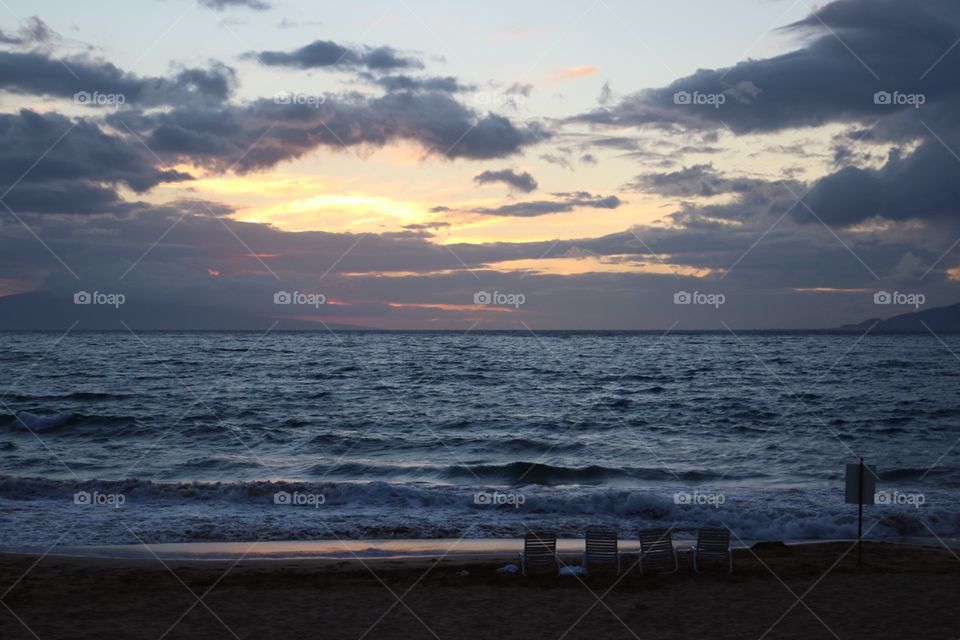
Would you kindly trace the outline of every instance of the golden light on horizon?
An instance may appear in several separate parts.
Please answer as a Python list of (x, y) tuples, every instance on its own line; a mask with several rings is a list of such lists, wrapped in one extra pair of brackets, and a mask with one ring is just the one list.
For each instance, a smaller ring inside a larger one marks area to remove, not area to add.
[(344, 193), (340, 194), (325, 194), (293, 199), (253, 210), (239, 212), (236, 219), (248, 222), (270, 223), (286, 231), (318, 231), (379, 232), (400, 230), (404, 225), (416, 223), (425, 217), (420, 204), (360, 193)]
[(484, 268), (504, 272), (526, 272), (539, 275), (558, 275), (563, 276), (602, 273), (662, 274), (701, 278), (711, 275), (714, 271), (704, 268), (700, 269), (683, 265), (670, 264), (665, 256), (660, 256), (662, 262), (653, 257), (642, 260), (633, 255), (610, 255), (604, 256), (583, 255), (573, 257), (569, 256), (532, 259), (509, 260), (486, 264)]
[(288, 197), (328, 190), (332, 188), (330, 184), (311, 176), (284, 175), (276, 173), (258, 174), (254, 177), (230, 174), (218, 175), (209, 175), (205, 172), (194, 167), (176, 166), (176, 170), (190, 173), (198, 179), (185, 183), (197, 191), (233, 196)]
[(391, 302), (387, 305), (392, 308), (402, 309), (406, 308), (429, 309), (434, 309), (448, 311), (462, 311), (500, 313), (510, 313), (516, 311), (514, 307), (504, 306), (469, 304), (426, 303), (407, 303)]
[(793, 288), (792, 291), (800, 293), (838, 293), (842, 294), (857, 293), (866, 293), (875, 291), (874, 289), (860, 288), (844, 288), (822, 287), (809, 287), (807, 288)]
[[(715, 274), (713, 270), (669, 263), (666, 256), (660, 256), (660, 261), (653, 257), (641, 260), (636, 255), (624, 255), (602, 256), (592, 255), (562, 256), (498, 261), (474, 267), (472, 271), (496, 271), (502, 273), (508, 273), (564, 276), (597, 273), (612, 274), (616, 273), (677, 275), (687, 277), (703, 278)], [(421, 272), (409, 271), (382, 271), (352, 272), (341, 274), (347, 277), (409, 278), (453, 275), (467, 270), (454, 268)]]

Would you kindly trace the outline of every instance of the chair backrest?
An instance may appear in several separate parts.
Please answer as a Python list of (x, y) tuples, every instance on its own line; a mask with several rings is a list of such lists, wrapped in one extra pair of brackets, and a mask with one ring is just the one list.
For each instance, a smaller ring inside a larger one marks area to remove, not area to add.
[(641, 560), (645, 565), (660, 563), (660, 562), (674, 564), (674, 551), (671, 530), (664, 528), (654, 528), (639, 531)]
[(590, 527), (586, 530), (585, 545), (586, 563), (616, 563), (618, 556), (618, 535), (616, 531), (610, 528), (604, 527)]
[(556, 560), (556, 534), (551, 532), (529, 532), (525, 535), (524, 542), (524, 560), (527, 565), (542, 565), (555, 564)]
[(699, 556), (725, 556), (729, 553), (730, 537), (730, 530), (724, 527), (718, 528), (707, 527), (699, 529), (697, 537), (696, 551)]

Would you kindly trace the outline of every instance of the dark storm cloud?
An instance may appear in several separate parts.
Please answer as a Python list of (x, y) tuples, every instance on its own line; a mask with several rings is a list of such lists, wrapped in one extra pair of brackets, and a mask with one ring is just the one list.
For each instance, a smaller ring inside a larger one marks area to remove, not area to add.
[(819, 180), (804, 200), (815, 213), (826, 221), (843, 225), (854, 224), (874, 216), (894, 220), (956, 217), (960, 201), (960, 164), (955, 155), (938, 142), (926, 142), (906, 157), (897, 152), (892, 153), (890, 158), (880, 169), (863, 169), (855, 167), (846, 167)]
[(246, 55), (255, 59), (265, 65), (305, 69), (328, 68), (340, 67), (344, 69), (361, 68), (373, 71), (391, 71), (399, 69), (422, 69), (424, 64), (419, 59), (403, 55), (395, 49), (387, 46), (372, 47), (366, 46), (352, 48), (330, 41), (318, 40), (290, 52), (282, 51), (267, 51), (251, 52)]
[[(288, 233), (266, 224), (220, 220), (215, 216), (197, 214), (208, 206), (184, 202), (165, 207), (140, 208), (122, 219), (104, 216), (64, 218), (23, 214), (23, 219), (33, 227), (42, 228), (44, 240), (83, 279), (99, 277), (117, 283), (119, 277), (154, 244), (158, 243), (124, 279), (124, 283), (155, 299), (173, 297), (192, 291), (182, 302), (205, 304), (201, 291), (219, 285), (209, 279), (207, 268), (223, 272), (239, 291), (247, 281), (254, 291), (278, 290), (278, 278), (295, 286), (317, 280), (328, 268), (332, 278), (348, 272), (388, 270), (425, 271), (463, 267), (447, 249), (433, 244), (420, 234), (363, 234), (314, 232)], [(34, 264), (58, 276), (66, 273), (34, 243), (24, 242), (32, 236), (11, 217), (0, 217), (0, 273), (10, 264)], [(262, 263), (248, 251), (264, 255)], [(225, 222), (236, 235), (224, 229)]]
[[(869, 122), (912, 107), (906, 105), (874, 104), (875, 92), (925, 93), (927, 104), (956, 99), (960, 56), (946, 56), (921, 81), (921, 77), (954, 42), (960, 27), (960, 6), (948, 0), (928, 0), (906, 3), (895, 0), (840, 0), (817, 10), (817, 14), (786, 28), (811, 37), (806, 47), (772, 58), (745, 61), (729, 68), (699, 70), (662, 88), (646, 90), (627, 97), (615, 105), (579, 117), (583, 121), (601, 124), (679, 126), (691, 129), (721, 129), (724, 123), (736, 133), (778, 131), (786, 128), (820, 126), (828, 122)], [(722, 95), (722, 104), (709, 98)], [(824, 31), (823, 23), (834, 32)]]
[(142, 77), (122, 70), (109, 62), (79, 58), (59, 60), (39, 52), (18, 52), (0, 51), (0, 89), (14, 93), (72, 98), (79, 94), (87, 96), (82, 103), (93, 106), (97, 103), (95, 94), (123, 96), (123, 104), (130, 106), (151, 106), (199, 102), (221, 102), (229, 98), (236, 83), (235, 71), (225, 65), (215, 64), (208, 69), (181, 69), (169, 77)]
[(127, 208), (114, 191), (122, 184), (139, 194), (163, 182), (176, 182), (190, 179), (189, 175), (172, 170), (157, 169), (152, 155), (138, 143), (106, 132), (94, 123), (83, 120), (73, 120), (57, 114), (40, 114), (26, 109), (16, 114), (0, 114), (0, 182), (8, 191), (3, 200), (17, 212), (59, 213), (82, 213), (119, 212)]
[[(837, 0), (784, 30), (806, 36), (807, 44), (791, 52), (767, 59), (749, 60), (724, 69), (702, 69), (663, 88), (642, 91), (575, 119), (599, 125), (652, 126), (694, 134), (729, 130), (736, 134), (776, 132), (797, 127), (818, 127), (831, 123), (849, 124), (851, 128), (837, 150), (836, 167), (816, 183), (804, 201), (826, 224), (851, 225), (876, 217), (896, 220), (956, 217), (958, 202), (956, 149), (960, 149), (960, 126), (955, 115), (960, 106), (960, 57), (954, 47), (960, 27), (960, 4), (946, 0), (924, 0), (908, 3), (891, 0)], [(681, 195), (685, 188), (674, 186), (685, 179), (689, 188), (716, 191), (710, 179), (699, 178), (689, 169), (670, 174), (641, 176), (639, 187), (657, 189), (670, 182), (673, 195)], [(886, 148), (877, 146), (864, 153), (857, 149), (871, 145), (894, 145), (881, 168), (868, 166), (877, 152), (886, 154)], [(801, 220), (812, 219), (802, 206), (793, 212)]]
[(758, 180), (750, 189), (735, 193), (733, 198), (718, 204), (697, 205), (684, 202), (678, 210), (666, 216), (676, 227), (685, 229), (709, 228), (719, 232), (723, 228), (716, 225), (734, 222), (743, 229), (768, 227), (786, 212), (793, 212), (797, 218), (809, 217), (809, 213), (801, 205), (797, 204), (797, 197), (807, 189), (803, 182), (789, 180), (767, 181)]
[(222, 11), (229, 8), (238, 7), (251, 9), (257, 11), (262, 11), (270, 9), (271, 5), (264, 0), (198, 0), (199, 4), (204, 7), (217, 11)]
[[(124, 184), (134, 191), (141, 193), (161, 183), (189, 179), (188, 175), (172, 170), (162, 170), (154, 166), (155, 160), (146, 149), (127, 140), (107, 133), (95, 124), (85, 120), (73, 120), (57, 114), (42, 114), (22, 109), (18, 114), (0, 114), (0, 183), (11, 185), (16, 182), (42, 184), (52, 181), (88, 180), (97, 183)], [(42, 156), (44, 161), (36, 162)]]
[(479, 184), (502, 183), (509, 185), (513, 189), (526, 193), (530, 193), (538, 188), (538, 183), (529, 172), (516, 172), (511, 169), (506, 169), (502, 170), (486, 170), (474, 177), (474, 181)]
[(112, 213), (122, 213), (131, 209), (131, 205), (121, 199), (114, 189), (100, 186), (84, 181), (77, 182), (54, 182), (41, 185), (33, 184), (20, 184), (2, 199), (14, 212), (89, 214)]
[(486, 215), (520, 217), (535, 217), (550, 214), (568, 212), (578, 208), (615, 209), (624, 203), (616, 196), (600, 196), (591, 194), (587, 192), (577, 192), (573, 193), (554, 193), (558, 200), (545, 200), (520, 202), (504, 205), (494, 208), (477, 208), (472, 211)]
[(639, 175), (626, 187), (637, 191), (675, 197), (708, 197), (728, 193), (743, 193), (760, 185), (765, 181), (746, 178), (730, 178), (719, 173), (709, 164), (702, 164), (683, 168), (677, 171), (665, 173), (649, 173)]
[(401, 92), (372, 98), (358, 94), (328, 95), (322, 104), (277, 104), (272, 100), (259, 100), (244, 106), (196, 107), (165, 112), (111, 115), (107, 118), (113, 122), (120, 118), (141, 135), (155, 152), (189, 159), (219, 170), (235, 165), (236, 171), (245, 172), (271, 167), (280, 162), (297, 158), (320, 147), (337, 150), (358, 145), (381, 146), (403, 140), (418, 144), (428, 153), (453, 158), (484, 159), (506, 157), (549, 137), (550, 133), (537, 123), (515, 124), (505, 117), (493, 114), (480, 115), (445, 94)]

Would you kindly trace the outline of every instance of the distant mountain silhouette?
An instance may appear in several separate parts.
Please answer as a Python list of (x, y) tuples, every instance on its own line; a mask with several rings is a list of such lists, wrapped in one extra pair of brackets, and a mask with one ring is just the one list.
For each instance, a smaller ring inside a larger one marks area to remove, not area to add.
[(877, 322), (871, 333), (928, 333), (928, 329), (936, 333), (943, 333), (960, 332), (960, 303), (952, 305), (927, 309), (898, 315), (882, 320), (875, 319), (867, 320), (858, 324), (844, 325), (838, 328), (840, 331), (864, 332)]
[[(75, 330), (125, 330), (124, 323), (133, 331), (164, 330), (241, 330), (266, 331), (276, 322), (275, 330), (326, 330), (322, 323), (296, 320), (281, 319), (229, 309), (131, 301), (127, 301), (121, 306), (74, 304), (72, 299), (39, 292), (31, 292), (0, 297), (0, 330), (54, 330), (65, 331), (77, 322)], [(365, 327), (327, 323), (331, 330), (363, 329)]]

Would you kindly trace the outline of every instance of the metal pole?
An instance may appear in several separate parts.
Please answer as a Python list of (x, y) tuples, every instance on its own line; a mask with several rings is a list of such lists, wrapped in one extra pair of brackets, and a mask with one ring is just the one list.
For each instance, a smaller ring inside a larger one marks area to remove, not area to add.
[(862, 456), (859, 460), (859, 489), (858, 522), (858, 568), (862, 563), (863, 508), (864, 500), (864, 464)]

